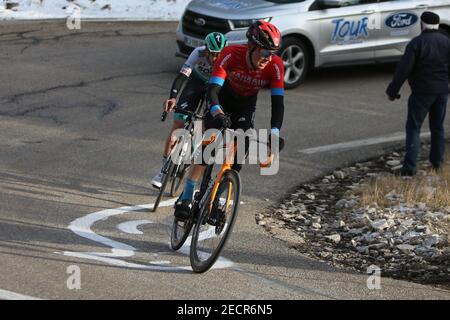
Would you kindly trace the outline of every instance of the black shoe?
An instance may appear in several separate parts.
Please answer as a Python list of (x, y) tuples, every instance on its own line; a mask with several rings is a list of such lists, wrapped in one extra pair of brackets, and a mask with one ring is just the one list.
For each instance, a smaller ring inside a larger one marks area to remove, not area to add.
[(184, 200), (177, 202), (175, 205), (175, 211), (174, 213), (175, 217), (181, 220), (186, 220), (190, 217), (192, 206), (192, 202), (189, 200)]
[(436, 173), (440, 173), (441, 169), (442, 169), (440, 165), (432, 165), (432, 172)]
[(400, 172), (400, 176), (405, 177), (411, 177), (415, 175), (416, 173), (415, 171), (407, 169), (403, 169), (403, 167)]

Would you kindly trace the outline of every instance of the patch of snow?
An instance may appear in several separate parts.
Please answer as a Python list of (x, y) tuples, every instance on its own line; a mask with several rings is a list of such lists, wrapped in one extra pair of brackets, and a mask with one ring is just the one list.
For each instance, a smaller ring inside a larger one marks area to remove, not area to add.
[[(82, 21), (86, 19), (123, 20), (160, 20), (175, 21), (180, 20), (182, 14), (186, 6), (191, 0), (89, 0), (75, 0), (71, 1), (65, 0), (0, 0), (0, 20), (27, 20), (50, 19), (65, 19), (70, 16), (75, 12), (79, 12)], [(7, 3), (10, 7), (13, 3), (19, 4), (11, 9), (7, 9)]]

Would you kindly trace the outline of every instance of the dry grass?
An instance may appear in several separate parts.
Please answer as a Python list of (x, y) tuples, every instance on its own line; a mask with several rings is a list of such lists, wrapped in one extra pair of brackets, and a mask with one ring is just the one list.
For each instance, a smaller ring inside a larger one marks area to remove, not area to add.
[[(360, 189), (361, 201), (363, 205), (369, 205), (375, 202), (379, 205), (384, 206), (390, 206), (396, 203), (402, 202), (411, 205), (418, 203), (425, 203), (430, 209), (437, 209), (450, 206), (450, 154), (448, 153), (441, 172), (435, 173), (427, 169), (427, 175), (417, 175), (411, 179), (407, 179), (400, 177), (391, 175), (375, 179)], [(396, 200), (388, 199), (390, 194), (401, 195), (400, 199)]]

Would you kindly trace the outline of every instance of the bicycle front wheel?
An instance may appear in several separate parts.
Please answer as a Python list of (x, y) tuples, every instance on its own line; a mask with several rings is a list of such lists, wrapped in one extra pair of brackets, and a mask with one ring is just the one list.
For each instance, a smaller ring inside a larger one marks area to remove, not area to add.
[[(201, 273), (209, 270), (218, 258), (228, 239), (231, 232), (238, 213), (239, 202), (241, 191), (241, 186), (239, 174), (233, 170), (227, 170), (224, 174), (217, 190), (217, 192), (212, 200), (205, 203), (193, 232), (190, 251), (190, 261), (194, 272)], [(210, 210), (210, 203), (213, 204)]]

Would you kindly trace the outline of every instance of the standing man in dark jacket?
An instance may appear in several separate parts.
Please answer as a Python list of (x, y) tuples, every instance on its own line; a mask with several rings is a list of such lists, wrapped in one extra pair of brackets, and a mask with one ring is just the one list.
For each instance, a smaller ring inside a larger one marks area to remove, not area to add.
[(406, 127), (406, 154), (401, 172), (402, 176), (413, 176), (416, 171), (416, 165), (420, 144), (420, 130), (425, 118), (429, 113), (429, 123), (431, 134), (431, 147), (429, 159), (434, 169), (439, 169), (443, 161), (445, 144), (444, 131), (444, 122), (448, 98), (449, 88), (450, 44), (450, 38), (439, 31), (440, 18), (437, 14), (430, 12), (424, 12), (421, 17), (422, 27), (422, 34), (412, 40), (407, 46), (404, 55), (398, 65), (393, 79), (386, 90), (389, 100), (393, 101), (399, 97), (399, 90), (407, 78), (412, 91), (408, 104), (408, 113)]

